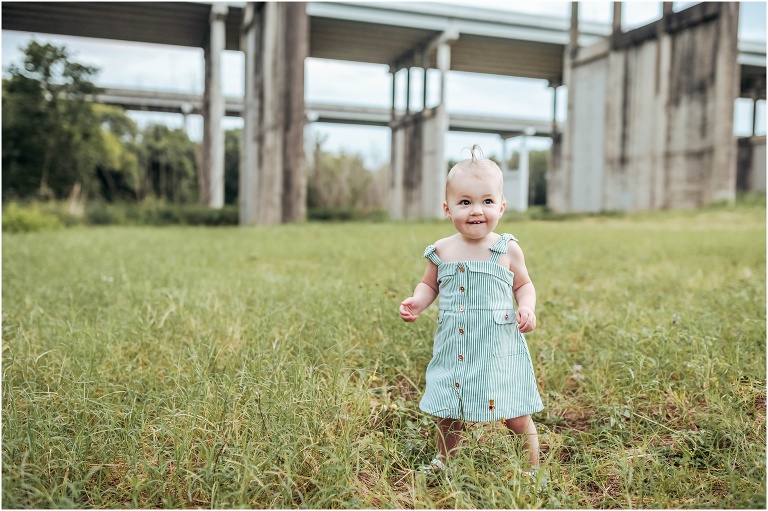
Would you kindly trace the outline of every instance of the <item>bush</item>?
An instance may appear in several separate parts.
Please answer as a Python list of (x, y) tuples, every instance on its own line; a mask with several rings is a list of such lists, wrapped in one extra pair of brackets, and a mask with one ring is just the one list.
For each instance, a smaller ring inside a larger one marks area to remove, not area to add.
[(63, 225), (61, 221), (53, 214), (45, 212), (38, 205), (34, 205), (30, 207), (21, 207), (16, 203), (10, 203), (3, 209), (2, 220), (2, 231), (14, 233), (23, 232), (32, 232), (46, 230), (53, 230), (60, 229)]
[(360, 221), (365, 220), (377, 222), (386, 221), (389, 217), (386, 211), (375, 209), (368, 211), (353, 208), (333, 207), (316, 207), (309, 208), (307, 216), (309, 220), (324, 221)]

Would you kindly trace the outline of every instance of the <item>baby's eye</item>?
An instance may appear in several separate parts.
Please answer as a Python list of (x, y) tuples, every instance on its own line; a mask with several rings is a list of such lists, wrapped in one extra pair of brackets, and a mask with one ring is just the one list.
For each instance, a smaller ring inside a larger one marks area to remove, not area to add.
[(465, 199), (463, 200), (461, 200), (459, 204), (462, 205), (469, 205), (470, 203), (470, 201)]
[(493, 204), (493, 199), (485, 199), (484, 202), (484, 204)]

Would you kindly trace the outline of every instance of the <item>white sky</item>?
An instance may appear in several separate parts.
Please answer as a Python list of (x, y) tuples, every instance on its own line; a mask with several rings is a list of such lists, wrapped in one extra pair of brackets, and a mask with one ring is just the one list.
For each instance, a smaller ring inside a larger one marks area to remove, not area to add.
[[(37, 40), (66, 45), (76, 60), (101, 68), (96, 80), (100, 87), (118, 87), (165, 91), (203, 93), (203, 57), (201, 49), (58, 36), (36, 35)], [(446, 105), (449, 112), (492, 114), (504, 113), (511, 116), (544, 119), (552, 119), (552, 92), (542, 80), (449, 72), (447, 80)], [(306, 101), (388, 107), (390, 100), (390, 77), (387, 66), (316, 59), (306, 59)], [(324, 146), (328, 150), (355, 152), (363, 155), (370, 168), (388, 162), (390, 149), (389, 128), (312, 123), (307, 130), (308, 140), (320, 135), (326, 139)], [(557, 1), (487, 0), (472, 0), (473, 6), (568, 18), (570, 14), (570, 2)], [(497, 135), (449, 132), (446, 136), (446, 156), (455, 159), (463, 157), (461, 149), (479, 143), (487, 155), (501, 154), (501, 141)], [(740, 39), (766, 41), (766, 3), (761, 2), (740, 2)], [(228, 96), (243, 95), (243, 56), (241, 52), (226, 51), (222, 59), (223, 93)], [(661, 2), (633, 1), (623, 3), (623, 29), (627, 30), (653, 21), (661, 16)], [(2, 64), (4, 73), (10, 63), (21, 63), (21, 50), (34, 35), (28, 33), (2, 31)], [(612, 2), (588, 1), (579, 3), (580, 19), (609, 23), (612, 17)], [(738, 136), (751, 133), (752, 105), (750, 100), (738, 100), (736, 104), (735, 131)], [(156, 121), (180, 128), (184, 119), (178, 114), (130, 112), (130, 116), (141, 125)], [(412, 106), (420, 108), (421, 82), (420, 71), (412, 72)], [(199, 141), (202, 131), (202, 118), (190, 115), (188, 127), (191, 136)], [(758, 133), (765, 133), (765, 101), (758, 104)], [(558, 99), (558, 120), (565, 116), (565, 90), (561, 87)], [(437, 75), (428, 75), (428, 98), (436, 97)], [(529, 147), (544, 148), (549, 146), (549, 139), (535, 137)], [(241, 119), (226, 118), (226, 129), (242, 125)], [(674, 2), (673, 8), (677, 11), (696, 2)], [(441, 3), (466, 4), (466, 0), (442, 0)], [(508, 141), (508, 150), (514, 150), (518, 141)], [(405, 81), (405, 72), (400, 72), (397, 79)], [(402, 107), (404, 96), (396, 99)]]

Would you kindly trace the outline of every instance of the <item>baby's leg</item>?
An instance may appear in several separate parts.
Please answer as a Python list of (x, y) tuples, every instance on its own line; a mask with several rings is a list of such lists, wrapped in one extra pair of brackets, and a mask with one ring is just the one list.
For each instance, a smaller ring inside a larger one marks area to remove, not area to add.
[(454, 419), (437, 418), (438, 434), (437, 442), (439, 451), (445, 461), (454, 454), (461, 441), (462, 437), (461, 432), (463, 425), (462, 421)]
[(530, 464), (533, 468), (539, 466), (539, 443), (537, 430), (529, 414), (515, 418), (506, 420), (506, 427), (512, 432), (519, 435), (524, 435), (524, 448), (528, 451)]

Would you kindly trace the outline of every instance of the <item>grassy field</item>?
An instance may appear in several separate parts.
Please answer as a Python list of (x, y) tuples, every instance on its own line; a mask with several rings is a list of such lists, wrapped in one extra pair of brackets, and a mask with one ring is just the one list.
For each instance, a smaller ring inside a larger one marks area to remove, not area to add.
[(451, 474), (428, 479), (412, 469), (430, 459), (435, 450), (434, 423), (417, 410), (435, 327), (436, 307), (414, 324), (403, 324), (396, 309), (422, 276), (424, 246), (453, 231), (449, 223), (313, 224), (250, 228), (94, 228), (3, 236), (2, 457), (2, 507), (37, 507), (472, 508), (766, 508), (766, 227), (764, 206), (550, 222), (504, 220), (497, 230), (518, 236), (539, 296), (539, 329), (527, 336), (546, 410), (535, 415), (543, 446), (543, 476), (535, 485), (521, 481), (521, 445), (496, 427), (471, 426)]

